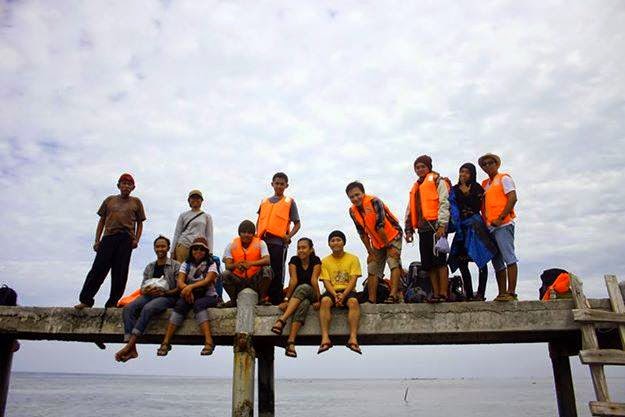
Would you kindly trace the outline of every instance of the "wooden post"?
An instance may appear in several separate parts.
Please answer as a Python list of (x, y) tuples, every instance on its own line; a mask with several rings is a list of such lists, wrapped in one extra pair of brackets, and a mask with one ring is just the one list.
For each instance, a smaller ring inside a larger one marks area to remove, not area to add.
[(4, 417), (7, 401), (10, 379), (13, 351), (15, 343), (15, 339), (2, 337), (0, 340), (0, 417)]
[(254, 291), (250, 289), (244, 289), (238, 294), (237, 301), (237, 312), (234, 342), (234, 354), (232, 404), (232, 417), (253, 417), (254, 406), (255, 351), (252, 342), (252, 337), (254, 329), (255, 313), (255, 307), (258, 301), (258, 294)]
[(264, 343), (261, 345), (256, 347), (258, 362), (258, 405), (259, 417), (274, 417), (275, 413), (274, 384), (274, 346), (268, 343)]
[(566, 351), (566, 346), (562, 346), (562, 344), (557, 342), (549, 342), (549, 353), (551, 360), (553, 370), (559, 417), (577, 417), (577, 413), (574, 389), (572, 377), (569, 357)]

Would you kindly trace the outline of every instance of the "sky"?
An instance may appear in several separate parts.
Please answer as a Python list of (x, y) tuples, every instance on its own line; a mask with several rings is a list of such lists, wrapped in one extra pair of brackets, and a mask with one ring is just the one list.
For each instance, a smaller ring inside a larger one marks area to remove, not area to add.
[[(234, 237), (240, 220), (255, 218), (260, 199), (271, 194), (271, 175), (280, 170), (290, 175), (287, 193), (296, 200), (303, 223), (298, 236), (312, 237), (319, 255), (330, 253), (325, 240), (333, 228), (347, 232), (346, 250), (366, 259), (348, 212), (345, 184), (358, 178), (402, 220), (410, 187), (416, 178), (411, 165), (419, 154), (431, 155), (435, 170), (456, 182), (459, 166), (491, 151), (502, 157), (501, 171), (513, 176), (518, 194), (516, 233), (520, 299), (537, 299), (540, 271), (556, 266), (572, 271), (582, 277), (588, 297), (607, 297), (602, 275), (609, 273), (625, 278), (625, 198), (617, 189), (625, 180), (625, 5), (624, 1), (349, 2), (201, 2), (164, 0), (127, 2), (11, 1), (0, 2), (0, 221), (0, 280), (17, 289), (21, 306), (72, 306), (95, 256), (91, 247), (102, 199), (117, 192), (115, 185), (121, 172), (131, 172), (147, 214), (142, 241), (133, 253), (127, 293), (139, 285), (143, 268), (154, 257), (151, 242), (159, 234), (172, 236), (177, 216), (187, 208), (187, 191), (198, 187), (205, 195), (203, 209), (213, 216), (217, 254)], [(550, 376), (546, 345), (498, 345), (494, 346), (364, 347), (366, 362), (336, 348), (322, 359), (310, 348), (300, 348), (298, 361), (287, 361), (277, 349), (276, 377), (328, 377), (338, 365), (343, 377), (445, 377)], [(14, 370), (231, 376), (231, 348), (219, 347), (212, 359), (200, 358), (195, 347), (176, 347), (166, 360), (155, 358), (155, 346), (140, 346), (141, 358), (121, 366), (112, 360), (117, 344), (101, 352), (93, 344), (26, 342), (14, 359)], [(405, 265), (418, 259), (418, 245), (405, 244), (401, 259)], [(493, 298), (497, 288), (491, 270), (486, 297)], [(109, 286), (104, 284), (95, 305), (103, 305)], [(574, 357), (575, 375), (589, 376)]]

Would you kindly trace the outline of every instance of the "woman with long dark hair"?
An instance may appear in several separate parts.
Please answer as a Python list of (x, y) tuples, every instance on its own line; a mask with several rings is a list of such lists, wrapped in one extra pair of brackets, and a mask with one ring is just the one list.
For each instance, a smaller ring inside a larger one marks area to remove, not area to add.
[(297, 256), (293, 256), (289, 262), (289, 268), (290, 280), (283, 303), (278, 306), (284, 312), (277, 320), (271, 331), (276, 334), (281, 335), (288, 318), (293, 316), (285, 353), (288, 357), (297, 357), (295, 346), (295, 339), (299, 330), (303, 326), (309, 308), (311, 304), (317, 309), (319, 308), (319, 300), (320, 294), (318, 280), (321, 270), (321, 260), (315, 254), (312, 240), (304, 237), (297, 241)]
[(198, 237), (192, 242), (187, 259), (180, 268), (177, 280), (177, 284), (180, 291), (180, 297), (173, 308), (162, 344), (157, 351), (157, 356), (165, 356), (171, 349), (170, 340), (178, 326), (182, 324), (189, 311), (194, 310), (196, 320), (205, 338), (205, 345), (200, 354), (204, 356), (213, 354), (214, 345), (210, 329), (208, 313), (206, 309), (217, 305), (218, 297), (215, 287), (215, 282), (218, 270), (209, 249), (206, 239), (202, 237)]
[[(459, 268), (462, 276), (467, 301), (484, 301), (488, 274), (487, 263), (494, 255), (496, 251), (480, 213), (483, 204), (484, 190), (476, 180), (476, 166), (471, 163), (464, 163), (459, 170), (459, 182), (453, 186), (450, 195), (450, 207), (452, 222), (456, 232), (454, 238), (449, 259), (449, 265), (452, 272)], [(468, 266), (469, 262), (475, 262), (479, 269), (479, 281), (477, 293), (473, 293), (472, 277)]]

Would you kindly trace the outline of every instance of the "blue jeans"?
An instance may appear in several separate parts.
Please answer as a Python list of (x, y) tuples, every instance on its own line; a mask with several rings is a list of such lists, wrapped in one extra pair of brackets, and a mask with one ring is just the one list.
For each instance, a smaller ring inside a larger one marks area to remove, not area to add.
[(155, 297), (142, 295), (126, 306), (123, 310), (124, 334), (125, 332), (124, 340), (127, 341), (131, 334), (139, 336), (145, 332), (151, 318), (174, 306), (176, 302), (176, 297), (167, 296)]
[(518, 262), (518, 260), (515, 254), (514, 241), (514, 224), (511, 224), (494, 229), (491, 233), (495, 240), (498, 248), (498, 253), (492, 260), (492, 264), (496, 272), (506, 269), (507, 266), (512, 265)]

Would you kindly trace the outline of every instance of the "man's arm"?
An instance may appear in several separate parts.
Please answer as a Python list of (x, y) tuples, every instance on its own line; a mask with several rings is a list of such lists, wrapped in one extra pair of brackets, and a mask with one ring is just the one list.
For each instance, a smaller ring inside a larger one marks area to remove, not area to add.
[(300, 230), (301, 226), (301, 222), (298, 220), (294, 222), (294, 224), (293, 229), (288, 233), (286, 235), (284, 240), (287, 244), (291, 242), (292, 237)]
[(99, 247), (100, 242), (102, 233), (103, 233), (105, 223), (105, 219), (104, 217), (100, 217), (99, 221), (96, 228), (95, 239), (94, 246), (93, 244), (94, 251), (98, 252), (97, 251)]
[(496, 227), (501, 225), (506, 216), (510, 214), (518, 200), (517, 199), (517, 195), (515, 189), (507, 194), (507, 201), (505, 207), (497, 218), (491, 222), (491, 225)]
[(174, 257), (177, 244), (181, 234), (183, 225), (183, 216), (181, 213), (178, 218), (175, 229), (174, 236), (172, 241), (172, 245), (171, 250), (172, 257)]
[(135, 237), (132, 242), (132, 247), (133, 249), (137, 247), (141, 237), (143, 229), (143, 223), (144, 222), (141, 221), (137, 222), (136, 227)]
[(447, 226), (449, 222), (450, 212), (449, 207), (449, 194), (447, 188), (445, 184), (445, 180), (439, 178), (437, 189), (439, 200), (438, 223), (438, 228), (436, 232), (436, 237), (438, 238), (442, 237), (445, 233)]
[(247, 261), (248, 266), (263, 266), (270, 265), (270, 255), (264, 255), (260, 260), (254, 261)]
[(213, 227), (212, 218), (209, 214), (205, 214), (207, 217), (205, 232), (207, 240), (210, 253), (212, 254), (214, 249), (213, 242), (214, 244), (213, 233)]

